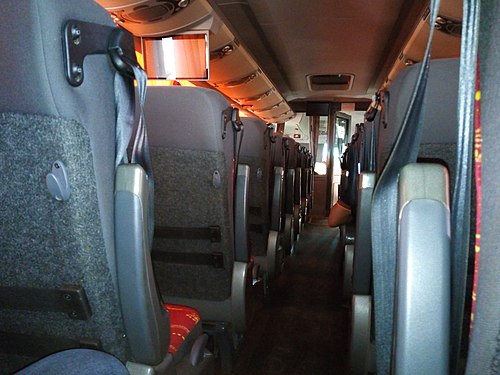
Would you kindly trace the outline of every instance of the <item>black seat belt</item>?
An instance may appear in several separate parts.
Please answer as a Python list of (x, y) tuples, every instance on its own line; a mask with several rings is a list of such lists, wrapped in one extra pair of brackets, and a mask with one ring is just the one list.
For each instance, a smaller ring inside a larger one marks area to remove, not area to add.
[(430, 8), (430, 32), (425, 53), (413, 93), (401, 127), (386, 164), (378, 180), (374, 190), (372, 201), (372, 236), (374, 305), (375, 316), (376, 358), (377, 375), (389, 375), (391, 368), (392, 340), (393, 336), (394, 296), (396, 263), (397, 231), (398, 177), (401, 167), (417, 160), (422, 130), (422, 117), (423, 101), (425, 96), (435, 19), (439, 8), (439, 0), (432, 0)]
[(452, 278), (450, 343), (451, 348), (450, 355), (450, 373), (455, 374), (460, 372), (459, 366), (462, 336), (468, 264), (470, 228), (472, 160), (474, 117), (474, 100), (476, 76), (479, 19), (479, 2), (475, 0), (464, 1), (459, 83), (457, 156), (456, 163), (456, 174), (452, 198), (451, 215), (451, 228)]
[[(133, 144), (130, 162), (140, 164), (147, 174), (149, 196), (154, 198), (154, 182), (152, 164), (149, 149), (149, 145), (144, 113), (144, 109), (147, 87), (147, 77), (146, 73), (139, 65), (136, 61), (124, 54), (120, 55), (121, 60), (128, 70), (124, 71), (118, 70), (115, 76), (115, 102), (117, 114), (116, 117), (116, 155), (115, 166), (124, 163), (129, 163), (127, 151), (133, 130), (133, 125), (135, 118), (135, 104), (133, 92), (134, 88), (130, 75), (132, 73), (137, 83), (137, 91), (139, 98), (139, 110), (138, 123)], [(152, 245), (154, 234), (154, 199), (149, 199), (148, 202), (148, 229), (150, 245)]]
[[(485, 374), (500, 374), (500, 284), (498, 280), (500, 265), (500, 258), (498, 254), (498, 242), (499, 238), (498, 221), (500, 214), (500, 208), (497, 203), (499, 195), (500, 167), (498, 160), (499, 151), (498, 130), (498, 99), (500, 95), (500, 72), (498, 68), (499, 56), (498, 42), (500, 35), (500, 2), (496, 0), (481, 0), (480, 5), (480, 33), (478, 42), (480, 73), (480, 90), (477, 94), (477, 106), (480, 107), (480, 124), (475, 124), (476, 128), (475, 139), (477, 150), (476, 158), (481, 162), (474, 167), (477, 171), (480, 167), (483, 171), (475, 176), (479, 188), (476, 192), (478, 198), (481, 193), (482, 205), (478, 203), (480, 218), (480, 235), (476, 237), (476, 245), (480, 245), (475, 252), (476, 261), (475, 268), (477, 279), (477, 293), (474, 297), (475, 305), (471, 340), (468, 353), (466, 375)], [(475, 112), (478, 120), (479, 114)]]

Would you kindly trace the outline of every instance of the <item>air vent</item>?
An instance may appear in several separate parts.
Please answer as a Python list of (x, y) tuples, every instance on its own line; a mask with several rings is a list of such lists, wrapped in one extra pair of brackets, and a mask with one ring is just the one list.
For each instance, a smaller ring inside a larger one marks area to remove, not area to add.
[(187, 7), (189, 5), (189, 1), (169, 0), (149, 0), (136, 7), (129, 7), (125, 9), (111, 13), (115, 20), (121, 23), (128, 22), (139, 24), (143, 24), (152, 23), (164, 20)]
[(311, 91), (332, 90), (339, 90), (346, 91), (351, 89), (354, 79), (354, 74), (324, 74), (322, 75), (308, 75), (307, 78), (309, 88)]

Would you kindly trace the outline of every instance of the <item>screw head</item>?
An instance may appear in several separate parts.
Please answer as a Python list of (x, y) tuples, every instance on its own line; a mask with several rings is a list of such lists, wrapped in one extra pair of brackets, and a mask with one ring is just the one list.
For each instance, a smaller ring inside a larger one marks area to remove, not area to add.
[(80, 44), (81, 40), (81, 32), (80, 28), (76, 25), (72, 25), (71, 30), (71, 36), (74, 44), (76, 45)]
[(78, 63), (73, 63), (71, 71), (72, 71), (73, 79), (74, 77), (75, 82), (79, 83), (82, 81), (83, 77), (83, 71), (82, 67), (77, 64)]

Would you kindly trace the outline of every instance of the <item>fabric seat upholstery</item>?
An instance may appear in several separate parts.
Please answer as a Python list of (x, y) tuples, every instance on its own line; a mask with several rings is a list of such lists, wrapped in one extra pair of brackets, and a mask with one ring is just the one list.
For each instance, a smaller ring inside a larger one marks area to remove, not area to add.
[(170, 335), (169, 352), (175, 356), (178, 352), (184, 352), (188, 351), (182, 346), (187, 343), (191, 343), (202, 333), (201, 320), (198, 311), (190, 307), (165, 303), (164, 308), (168, 311), (170, 320)]
[(149, 87), (145, 108), (150, 138), (151, 153), (156, 184), (155, 197), (155, 238), (153, 244), (153, 260), (159, 288), (166, 302), (192, 306), (199, 311), (203, 319), (215, 322), (229, 322), (236, 331), (241, 333), (246, 328), (245, 295), (246, 270), (250, 259), (249, 254), (240, 254), (236, 245), (234, 212), (235, 208), (234, 198), (236, 191), (235, 158), (235, 134), (231, 120), (232, 109), (225, 98), (213, 90), (189, 87)]
[[(279, 212), (274, 213), (273, 210), (279, 211), (280, 199), (279, 189), (282, 189), (283, 169), (272, 166), (271, 155), (271, 148), (272, 128), (268, 127), (262, 120), (255, 118), (244, 118), (242, 121), (244, 125), (244, 135), (240, 155), (240, 162), (249, 166), (251, 171), (249, 185), (249, 236), (252, 252), (255, 262), (260, 268), (260, 277), (264, 277), (264, 291), (268, 290), (270, 280), (276, 276), (276, 265), (281, 263), (281, 252), (279, 252), (279, 240), (278, 229), (271, 229), (272, 215), (279, 215)], [(273, 191), (277, 188), (278, 192)]]
[[(0, 59), (0, 80), (2, 87), (0, 98), (1, 125), (0, 130), (0, 153), (3, 161), (0, 166), (3, 178), (0, 188), (3, 204), (0, 216), (0, 247), (3, 255), (0, 267), (0, 285), (4, 288), (29, 288), (56, 289), (66, 285), (80, 285), (85, 291), (90, 305), (91, 317), (86, 320), (75, 320), (62, 313), (41, 311), (31, 311), (0, 308), (0, 331), (19, 337), (54, 337), (53, 345), (40, 353), (21, 346), (26, 352), (13, 351), (14, 345), (4, 342), (0, 359), (4, 371), (11, 371), (42, 355), (62, 349), (56, 346), (57, 340), (91, 338), (105, 350), (125, 361), (129, 355), (116, 289), (113, 216), (113, 199), (115, 124), (114, 70), (106, 55), (95, 55), (84, 59), (85, 80), (78, 90), (71, 86), (64, 77), (64, 62), (61, 43), (62, 27), (67, 20), (76, 19), (114, 27), (107, 13), (92, 1), (3, 1), (0, 17), (0, 42), (10, 57)], [(68, 173), (71, 192), (69, 201), (58, 201), (49, 194), (44, 180), (57, 160), (63, 161)]]
[[(61, 39), (64, 25), (72, 19), (108, 27), (110, 32), (116, 28), (108, 14), (93, 1), (32, 1), (3, 1), (0, 19), (0, 44), (10, 50), (9, 59), (1, 59), (0, 80), (4, 89), (0, 94), (0, 156), (9, 163), (0, 163), (0, 171), (5, 178), (0, 185), (0, 192), (4, 205), (0, 215), (0, 246), (3, 256), (0, 266), (0, 373), (9, 373), (42, 356), (68, 348), (87, 347), (105, 351), (128, 363), (138, 361), (133, 349), (143, 343), (129, 340), (125, 317), (131, 312), (140, 314), (148, 308), (150, 300), (132, 303), (133, 311), (123, 311), (120, 304), (117, 264), (124, 256), (115, 245), (121, 229), (114, 224), (115, 155), (117, 110), (115, 104), (119, 91), (115, 91), (115, 69), (106, 53), (87, 56), (83, 63), (84, 79), (80, 87), (73, 87), (66, 79)], [(152, 368), (160, 363), (171, 363), (168, 353), (168, 326), (162, 326), (153, 333), (145, 329), (141, 334), (151, 352), (146, 353), (140, 366)], [(71, 192), (62, 200), (52, 194), (45, 181), (55, 169), (66, 171)], [(164, 349), (150, 344), (164, 334), (167, 342)], [(137, 268), (132, 257), (128, 264), (138, 274), (143, 275), (149, 271)], [(59, 299), (70, 302), (73, 310), (63, 311)], [(192, 332), (199, 337), (201, 328), (192, 327)], [(21, 295), (17, 302), (11, 297)], [(202, 365), (210, 368), (209, 360)], [(82, 38), (89, 37), (83, 30)]]

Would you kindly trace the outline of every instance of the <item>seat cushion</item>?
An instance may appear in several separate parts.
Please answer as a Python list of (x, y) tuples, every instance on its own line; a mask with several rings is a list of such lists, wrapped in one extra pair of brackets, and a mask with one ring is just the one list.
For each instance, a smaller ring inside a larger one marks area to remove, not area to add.
[[(190, 307), (180, 305), (164, 304), (164, 307), (169, 313), (171, 327), (170, 328), (170, 338), (169, 353), (175, 356), (175, 355), (184, 344), (192, 344), (201, 333), (201, 319), (198, 311)], [(183, 352), (186, 350), (180, 350)]]

